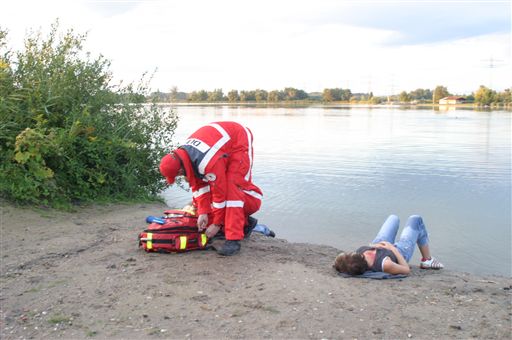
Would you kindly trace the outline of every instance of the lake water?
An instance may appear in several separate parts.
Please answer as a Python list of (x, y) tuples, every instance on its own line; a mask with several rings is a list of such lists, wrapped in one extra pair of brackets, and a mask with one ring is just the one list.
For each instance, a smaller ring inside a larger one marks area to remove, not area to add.
[[(250, 127), (254, 135), (255, 161), (253, 171), (254, 182), (264, 191), (264, 201), (261, 209), (255, 216), (274, 230), (278, 237), (291, 241), (330, 245), (345, 250), (352, 250), (371, 241), (382, 223), (390, 213), (398, 214), (403, 225), (410, 214), (422, 214), (430, 235), (432, 252), (450, 269), (481, 274), (511, 275), (511, 113), (502, 111), (480, 112), (468, 110), (442, 111), (388, 108), (321, 107), (291, 108), (228, 106), (177, 106), (180, 121), (176, 134), (176, 140), (181, 142), (194, 130), (212, 121), (233, 120)], [(173, 186), (162, 194), (172, 207), (179, 207), (190, 201), (190, 193)], [(417, 250), (411, 264), (417, 265), (419, 254)]]

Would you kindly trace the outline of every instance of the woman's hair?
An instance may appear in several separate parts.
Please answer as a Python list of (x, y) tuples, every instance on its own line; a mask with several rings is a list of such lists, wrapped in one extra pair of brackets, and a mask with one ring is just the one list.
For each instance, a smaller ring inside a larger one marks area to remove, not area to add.
[(348, 253), (341, 252), (335, 259), (333, 267), (339, 272), (344, 273), (351, 275), (359, 275), (365, 273), (369, 269), (368, 265), (363, 254), (353, 253)]

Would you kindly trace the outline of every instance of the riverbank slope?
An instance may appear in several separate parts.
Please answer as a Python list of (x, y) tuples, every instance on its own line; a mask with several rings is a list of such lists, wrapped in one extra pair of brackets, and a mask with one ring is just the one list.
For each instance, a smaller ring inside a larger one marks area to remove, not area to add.
[(342, 278), (330, 266), (339, 249), (318, 245), (288, 243), (284, 240), (264, 237), (258, 234), (243, 242), (241, 254), (233, 257), (220, 257), (213, 251), (200, 251), (181, 254), (148, 254), (137, 248), (136, 236), (145, 226), (144, 220), (147, 215), (159, 215), (166, 207), (160, 204), (110, 205), (81, 208), (74, 213), (45, 210), (35, 211), (11, 206), (2, 202), (0, 217), (1, 239), (0, 339), (36, 338), (97, 339), (206, 338), (311, 338), (511, 338), (511, 279), (497, 276), (476, 276), (448, 269), (441, 271), (420, 271), (414, 263), (411, 277), (400, 280), (374, 280)]

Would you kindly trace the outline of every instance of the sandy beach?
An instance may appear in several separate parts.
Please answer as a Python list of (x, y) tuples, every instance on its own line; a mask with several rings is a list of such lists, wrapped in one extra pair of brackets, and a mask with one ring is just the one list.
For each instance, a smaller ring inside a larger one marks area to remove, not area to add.
[(138, 249), (137, 235), (145, 226), (145, 216), (158, 215), (168, 207), (161, 204), (108, 205), (83, 207), (72, 213), (49, 210), (33, 210), (16, 207), (1, 201), (0, 338), (5, 339), (204, 339), (271, 339), (362, 339), (373, 338), (396, 339), (437, 339), (450, 338), (507, 339), (511, 337), (511, 314), (512, 278), (496, 276), (479, 276), (461, 272), (454, 268), (437, 271), (420, 270), (417, 263), (411, 263), (413, 270), (408, 278), (396, 280), (378, 280), (342, 278), (332, 269), (332, 261), (340, 249), (318, 245), (290, 243), (278, 237), (274, 239), (257, 234), (244, 241), (240, 255), (226, 258), (211, 250), (174, 254), (150, 254)]

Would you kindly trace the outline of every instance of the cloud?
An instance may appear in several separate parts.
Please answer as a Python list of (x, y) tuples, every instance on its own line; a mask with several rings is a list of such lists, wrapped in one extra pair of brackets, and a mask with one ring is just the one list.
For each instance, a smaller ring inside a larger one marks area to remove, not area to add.
[(109, 17), (122, 14), (135, 9), (142, 1), (118, 0), (85, 0), (83, 3), (85, 7), (102, 16)]
[(340, 22), (356, 26), (388, 30), (396, 33), (383, 43), (393, 45), (405, 45), (431, 43), (467, 38), (489, 34), (510, 32), (511, 22), (511, 3), (507, 1), (438, 1), (426, 0), (404, 1), (363, 1), (356, 2), (340, 2), (339, 6), (333, 7), (328, 15), (320, 15), (315, 19), (321, 22)]

